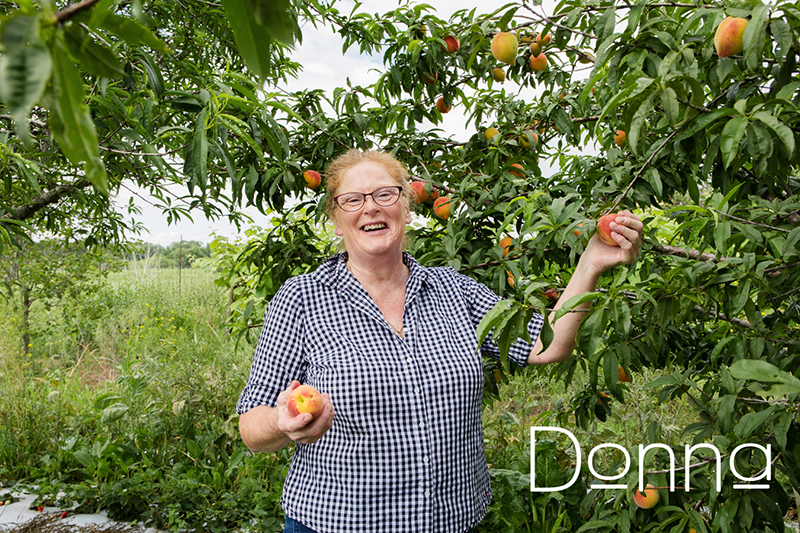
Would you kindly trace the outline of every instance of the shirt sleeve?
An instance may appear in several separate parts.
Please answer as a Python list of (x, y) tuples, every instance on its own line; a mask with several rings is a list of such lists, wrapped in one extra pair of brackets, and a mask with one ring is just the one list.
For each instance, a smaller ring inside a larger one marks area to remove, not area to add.
[(242, 414), (257, 406), (265, 405), (275, 408), (279, 393), (287, 388), (293, 379), (303, 381), (307, 365), (303, 352), (305, 332), (305, 321), (303, 317), (302, 292), (295, 278), (286, 281), (270, 302), (265, 313), (264, 324), (256, 348), (249, 379), (240, 396), (237, 406), (237, 413)]
[[(483, 284), (479, 283), (471, 278), (455, 272), (462, 289), (465, 298), (470, 308), (470, 314), (473, 325), (476, 329), (483, 318), (501, 298)], [(543, 323), (543, 318), (541, 314), (535, 312), (528, 324), (527, 329), (531, 339), (531, 344), (519, 338), (509, 349), (509, 358), (520, 366), (525, 366), (530, 352), (540, 333)], [(496, 360), (500, 360), (500, 349), (489, 334), (481, 346), (481, 353)]]

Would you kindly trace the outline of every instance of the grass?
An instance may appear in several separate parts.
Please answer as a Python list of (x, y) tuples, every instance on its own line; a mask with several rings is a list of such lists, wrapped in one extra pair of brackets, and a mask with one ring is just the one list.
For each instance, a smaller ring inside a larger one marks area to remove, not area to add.
[[(51, 306), (42, 301), (33, 309), (31, 355), (21, 352), (19, 318), (11, 302), (0, 303), (0, 483), (38, 484), (41, 502), (77, 505), (80, 512), (104, 509), (114, 518), (137, 521), (162, 529), (219, 532), (242, 527), (277, 532), (283, 519), (278, 502), (292, 447), (277, 454), (250, 454), (239, 439), (234, 405), (249, 373), (254, 345), (227, 338), (225, 326), (226, 292), (213, 284), (214, 273), (199, 269), (183, 269), (179, 286), (176, 270), (134, 269), (111, 274), (102, 290)], [(579, 392), (586, 377), (579, 372), (567, 387), (548, 376), (549, 369), (528, 368), (509, 377), (500, 388), (500, 399), (484, 410), (486, 449), (497, 497), (481, 531), (527, 531), (531, 505), (556, 505), (549, 500), (536, 503), (520, 481), (529, 470), (530, 427), (568, 420), (571, 398)], [(639, 386), (654, 376), (634, 376), (623, 403), (613, 400), (611, 414), (605, 423), (596, 421), (584, 430), (567, 425), (587, 450), (600, 442), (614, 442), (630, 448), (639, 443), (653, 420), (661, 421), (673, 445), (679, 444), (676, 425), (693, 421), (694, 411), (679, 401), (657, 406), (652, 391)], [(616, 461), (611, 457), (598, 461), (610, 468)], [(517, 522), (509, 527), (509, 512)]]

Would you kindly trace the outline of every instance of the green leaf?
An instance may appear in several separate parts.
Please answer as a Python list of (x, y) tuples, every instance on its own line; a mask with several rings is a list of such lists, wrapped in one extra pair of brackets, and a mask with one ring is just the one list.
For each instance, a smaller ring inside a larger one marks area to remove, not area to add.
[(102, 413), (101, 419), (101, 423), (105, 424), (109, 424), (115, 422), (123, 417), (129, 410), (128, 405), (121, 403), (117, 403), (105, 408)]
[(632, 152), (636, 155), (640, 155), (640, 148), (642, 143), (640, 143), (640, 137), (646, 138), (647, 132), (643, 131), (646, 124), (646, 119), (653, 110), (654, 106), (653, 101), (657, 93), (653, 89), (648, 96), (643, 100), (636, 110), (631, 121), (628, 137), (628, 141)]
[(792, 130), (781, 122), (774, 116), (767, 112), (757, 112), (753, 114), (753, 118), (762, 122), (774, 132), (784, 145), (789, 156), (792, 157), (795, 149), (794, 138)]
[(160, 69), (151, 56), (144, 51), (140, 51), (139, 55), (142, 60), (142, 64), (145, 68), (150, 84), (157, 97), (161, 97), (164, 91), (164, 80)]
[(747, 379), (764, 383), (777, 383), (767, 390), (756, 393), (762, 397), (773, 396), (780, 396), (800, 393), (800, 379), (799, 379), (769, 363), (759, 360), (739, 360), (730, 367), (731, 374), (738, 379)]
[(778, 407), (773, 405), (764, 410), (745, 414), (736, 425), (734, 429), (737, 436), (741, 438), (754, 435), (757, 429), (766, 422)]
[(256, 23), (260, 25), (275, 39), (285, 44), (290, 46), (294, 44), (295, 37), (300, 38), (301, 32), (290, 0), (250, 0), (250, 6), (252, 10), (252, 16)]
[(51, 74), (52, 68), (51, 55), (40, 39), (38, 16), (17, 16), (8, 20), (2, 25), (0, 43), (4, 49), (0, 57), (0, 97), (14, 121), (17, 133), (25, 145), (30, 145), (31, 139), (28, 128), (28, 114), (35, 104), (39, 103)]
[(255, 20), (250, 11), (249, 0), (222, 0), (226, 15), (230, 23), (238, 49), (248, 68), (255, 76), (261, 79), (266, 78), (272, 67), (271, 59), (273, 42), (271, 34)]
[(70, 162), (76, 165), (85, 161), (85, 177), (101, 192), (108, 195), (108, 181), (103, 163), (99, 156), (98, 140), (94, 124), (84, 104), (83, 84), (79, 71), (71, 60), (62, 41), (57, 39), (53, 49), (54, 71), (52, 108), (50, 115), (51, 130), (61, 150)]
[(139, 44), (147, 46), (160, 53), (169, 54), (171, 51), (162, 40), (155, 36), (151, 30), (134, 19), (113, 14), (109, 14), (104, 20), (101, 27), (113, 33), (130, 44)]
[(739, 147), (742, 138), (747, 130), (748, 122), (747, 118), (740, 116), (734, 116), (728, 121), (723, 129), (720, 148), (723, 156), (723, 161), (725, 168), (729, 168), (733, 161), (739, 154)]
[(508, 307), (512, 305), (515, 301), (506, 299), (498, 301), (494, 306), (483, 318), (476, 329), (476, 333), (478, 340), (478, 344), (481, 345), (494, 327), (502, 320), (504, 314), (508, 311)]
[(206, 133), (206, 121), (208, 112), (205, 108), (198, 116), (196, 120), (193, 139), (192, 160), (192, 169), (202, 192), (206, 191), (208, 178), (207, 173), (208, 155), (209, 145)]
[(677, 99), (677, 95), (674, 89), (669, 86), (662, 91), (661, 96), (662, 107), (663, 107), (670, 124), (675, 125), (678, 123), (680, 115), (680, 107)]
[(70, 25), (65, 28), (65, 41), (69, 50), (72, 55), (86, 71), (98, 77), (118, 78), (123, 76), (124, 72), (115, 54), (107, 48), (96, 43), (84, 29), (75, 25)]
[(751, 18), (746, 27), (743, 36), (743, 41), (745, 62), (749, 70), (754, 71), (761, 68), (762, 58), (762, 51), (765, 33), (765, 21), (768, 14), (768, 9), (766, 5), (759, 3), (752, 12)]

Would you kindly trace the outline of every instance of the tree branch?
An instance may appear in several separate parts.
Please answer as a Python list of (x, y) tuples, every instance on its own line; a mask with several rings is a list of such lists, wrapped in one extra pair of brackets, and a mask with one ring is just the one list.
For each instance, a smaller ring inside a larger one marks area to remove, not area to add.
[(80, 2), (71, 4), (59, 11), (55, 14), (55, 22), (60, 25), (69, 20), (80, 12), (90, 8), (95, 4), (99, 2), (99, 0), (83, 0)]
[(77, 182), (60, 185), (42, 195), (30, 203), (20, 206), (14, 208), (7, 214), (8, 218), (21, 221), (29, 219), (38, 211), (56, 202), (78, 190), (82, 189), (90, 185), (90, 182), (84, 178), (80, 178)]
[(702, 261), (711, 261), (717, 263), (730, 258), (727, 257), (722, 257), (709, 253), (701, 253), (696, 250), (685, 248), (681, 248), (673, 246), (654, 243), (652, 246), (652, 250), (659, 254), (676, 256), (691, 259), (696, 259)]

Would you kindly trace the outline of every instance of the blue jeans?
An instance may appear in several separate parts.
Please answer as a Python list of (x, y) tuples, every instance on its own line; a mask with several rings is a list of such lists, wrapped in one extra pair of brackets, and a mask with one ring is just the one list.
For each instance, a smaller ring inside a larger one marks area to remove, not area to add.
[[(299, 522), (287, 516), (285, 518), (285, 527), (282, 533), (317, 533), (311, 529)], [(465, 533), (472, 533), (475, 531), (471, 529)]]

